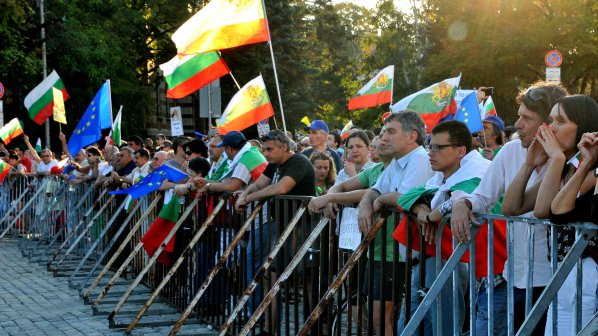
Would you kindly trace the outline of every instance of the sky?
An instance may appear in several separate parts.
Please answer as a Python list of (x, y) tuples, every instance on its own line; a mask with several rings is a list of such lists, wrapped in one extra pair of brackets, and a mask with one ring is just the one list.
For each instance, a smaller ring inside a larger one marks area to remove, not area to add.
[[(333, 0), (331, 1), (335, 4), (344, 2), (348, 2), (356, 4), (371, 9), (375, 8), (377, 1), (378, 0)], [(400, 10), (404, 11), (409, 9), (411, 5), (409, 0), (394, 0), (394, 1), (396, 5)]]

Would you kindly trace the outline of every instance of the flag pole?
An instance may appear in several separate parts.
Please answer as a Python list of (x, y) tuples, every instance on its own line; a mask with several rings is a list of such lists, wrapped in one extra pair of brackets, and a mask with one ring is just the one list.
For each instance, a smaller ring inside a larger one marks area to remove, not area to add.
[(391, 97), (390, 102), (389, 109), (390, 111), (393, 104), (393, 98), (394, 82), (394, 71), (395, 69), (393, 65), (393, 75), (391, 81)]
[[(262, 0), (262, 6), (264, 11), (264, 15), (266, 19), (266, 24), (268, 36), (268, 44), (270, 51), (272, 61), (275, 80), (278, 97), (283, 125), (283, 129), (286, 134), (286, 125), (283, 107), (280, 90), (275, 60), (272, 44), (271, 36), (270, 32), (269, 25), (267, 18), (266, 8), (264, 0)], [(274, 117), (275, 123), (275, 127), (278, 128), (276, 125), (276, 120)]]
[(240, 89), (241, 91), (241, 88), (239, 84), (236, 79), (232, 73), (232, 71), (230, 71), (229, 74), (233, 80), (235, 84), (239, 91)]

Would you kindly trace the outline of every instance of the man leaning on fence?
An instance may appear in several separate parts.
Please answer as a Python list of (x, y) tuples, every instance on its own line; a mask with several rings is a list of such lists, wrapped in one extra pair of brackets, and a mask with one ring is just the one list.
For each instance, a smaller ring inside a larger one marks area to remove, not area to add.
[[(472, 193), (453, 197), (452, 207), (451, 228), (454, 237), (460, 242), (466, 242), (471, 239), (470, 222), (478, 223), (473, 213), (487, 214), (508, 188), (525, 160), (527, 149), (532, 142), (540, 125), (546, 121), (554, 102), (568, 93), (558, 84), (540, 82), (533, 85), (529, 89), (521, 91), (517, 99), (520, 105), (518, 112), (519, 118), (515, 124), (519, 138), (506, 144), (494, 159), (479, 185)], [(497, 275), (494, 281), (494, 335), (507, 335), (507, 286), (514, 286), (515, 330), (525, 321), (525, 302), (526, 288), (529, 276), (528, 265), (531, 261), (528, 257), (528, 231), (530, 227), (524, 223), (514, 223), (514, 237), (513, 241), (514, 255), (509, 256), (514, 263), (513, 283), (505, 283), (507, 267), (504, 268), (503, 276)], [(535, 225), (531, 227), (535, 232), (534, 240), (531, 244), (533, 249), (533, 301), (536, 301), (551, 277), (551, 268), (547, 258), (546, 226)], [(487, 281), (481, 281), (478, 292), (476, 329), (478, 334), (487, 334), (488, 322)], [(527, 188), (543, 177), (545, 165), (535, 170), (528, 182)], [(544, 334), (545, 316), (537, 326), (533, 334)], [(533, 219), (533, 212), (522, 215)]]
[[(248, 203), (261, 200), (278, 195), (287, 195), (315, 196), (315, 173), (309, 160), (304, 155), (292, 153), (289, 148), (290, 140), (284, 133), (278, 130), (273, 130), (264, 137), (263, 149), (268, 165), (262, 176), (239, 195), (236, 205), (237, 210), (241, 210)], [(247, 259), (250, 264), (252, 259), (256, 262), (248, 266), (248, 278), (253, 275), (263, 262), (257, 258), (258, 254), (252, 255), (260, 248), (264, 249), (264, 257), (269, 253), (268, 239), (273, 242), (275, 241), (271, 238), (276, 236), (276, 223), (270, 219), (255, 231), (261, 230), (261, 234), (252, 231), (251, 235), (257, 235), (261, 241), (255, 242), (258, 246), (253, 246), (255, 239), (250, 238), (247, 250)], [(273, 301), (273, 325), (269, 326), (270, 318), (266, 315), (266, 331), (272, 332), (274, 327), (278, 325), (277, 321), (278, 315), (277, 303)], [(270, 282), (265, 284), (267, 289), (277, 281), (275, 272), (270, 272), (269, 277)], [(281, 226), (285, 223), (277, 223)]]
[[(436, 278), (436, 271), (435, 244), (437, 235), (442, 235), (441, 241), (443, 250), (442, 259), (447, 259), (452, 251), (452, 239), (450, 239), (450, 231), (446, 228), (448, 236), (438, 233), (438, 223), (446, 212), (446, 208), (452, 193), (459, 190), (469, 192), (473, 191), (478, 184), (491, 162), (478, 154), (473, 148), (472, 139), (469, 129), (464, 123), (457, 121), (448, 121), (439, 124), (433, 128), (429, 148), (429, 161), (435, 173), (424, 185), (413, 189), (404, 194), (398, 199), (398, 203), (401, 208), (411, 212), (416, 216), (425, 240), (430, 246), (426, 248), (426, 256), (420, 253), (416, 260), (418, 261), (411, 273), (411, 317), (418, 307), (420, 284), (420, 268), (425, 261), (425, 278), (421, 286), (429, 289)], [(442, 327), (437, 334), (436, 305), (432, 305), (424, 320), (425, 330), (425, 335), (444, 335), (452, 333), (453, 327), (453, 315), (457, 315), (460, 330), (464, 320), (465, 311), (464, 292), (467, 287), (467, 264), (463, 262), (458, 264), (457, 268), (461, 286), (454, 288), (450, 280), (443, 288), (441, 292), (442, 304)], [(396, 236), (402, 244), (406, 244), (406, 229), (415, 231), (412, 237), (417, 237), (417, 231), (410, 227), (408, 221), (402, 221)], [(399, 333), (403, 328), (405, 314), (401, 314), (401, 319), (399, 323)], [(453, 297), (457, 299), (457, 307), (452, 307)], [(414, 243), (414, 249), (419, 248), (419, 243)]]

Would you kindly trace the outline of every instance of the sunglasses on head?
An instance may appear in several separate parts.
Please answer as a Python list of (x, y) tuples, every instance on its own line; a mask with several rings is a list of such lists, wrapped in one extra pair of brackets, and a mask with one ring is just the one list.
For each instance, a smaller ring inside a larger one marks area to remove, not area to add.
[(194, 153), (191, 151), (185, 151), (185, 154), (189, 156), (190, 156)]

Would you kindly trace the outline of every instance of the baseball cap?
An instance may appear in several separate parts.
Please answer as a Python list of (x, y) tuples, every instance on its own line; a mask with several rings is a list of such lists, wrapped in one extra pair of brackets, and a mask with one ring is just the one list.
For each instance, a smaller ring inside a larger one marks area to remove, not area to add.
[(326, 132), (327, 133), (329, 133), (329, 129), (326, 123), (322, 120), (314, 120), (310, 125), (308, 128), (310, 130), (322, 130)]
[(218, 143), (218, 147), (229, 146), (233, 148), (238, 148), (242, 147), (246, 142), (246, 139), (242, 133), (237, 131), (231, 131), (224, 136), (222, 142)]
[(492, 115), (489, 115), (485, 117), (483, 121), (485, 122), (489, 122), (497, 126), (501, 131), (504, 130), (505, 127), (504, 122), (500, 117)]

